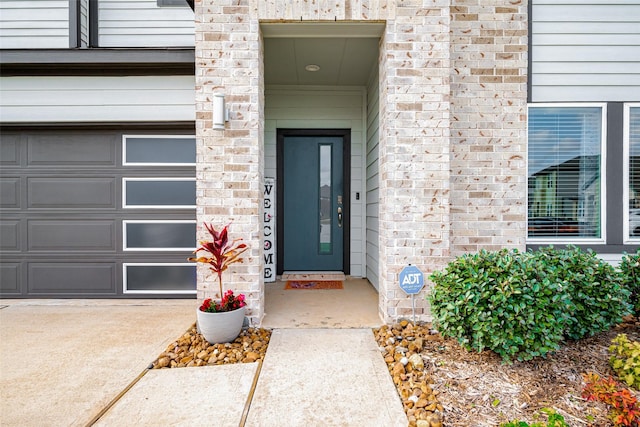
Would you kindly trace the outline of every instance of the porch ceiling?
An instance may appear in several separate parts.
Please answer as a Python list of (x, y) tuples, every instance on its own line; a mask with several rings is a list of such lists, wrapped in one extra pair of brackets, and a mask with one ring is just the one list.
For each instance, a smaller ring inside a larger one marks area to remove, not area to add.
[[(378, 52), (378, 39), (370, 38), (274, 38), (265, 40), (265, 84), (284, 85), (365, 85), (373, 67), (377, 62)], [(304, 67), (311, 64), (318, 65), (320, 69), (314, 72), (306, 71)]]

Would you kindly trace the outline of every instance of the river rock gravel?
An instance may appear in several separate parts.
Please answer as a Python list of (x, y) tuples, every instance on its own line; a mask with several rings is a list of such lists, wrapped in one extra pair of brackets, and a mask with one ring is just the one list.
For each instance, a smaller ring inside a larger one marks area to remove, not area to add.
[(249, 363), (264, 359), (267, 349), (271, 334), (271, 330), (260, 328), (249, 328), (243, 329), (238, 337), (232, 343), (210, 344), (198, 333), (195, 324), (165, 349), (152, 364), (153, 369), (172, 368), (241, 363)]
[(432, 330), (429, 324), (423, 323), (415, 325), (404, 320), (392, 325), (386, 325), (374, 330), (375, 337), (396, 387), (409, 421), (409, 427), (443, 427), (443, 408), (438, 399), (438, 391), (432, 389), (433, 379), (425, 368), (424, 360), (421, 354), (426, 342), (443, 340), (437, 332)]

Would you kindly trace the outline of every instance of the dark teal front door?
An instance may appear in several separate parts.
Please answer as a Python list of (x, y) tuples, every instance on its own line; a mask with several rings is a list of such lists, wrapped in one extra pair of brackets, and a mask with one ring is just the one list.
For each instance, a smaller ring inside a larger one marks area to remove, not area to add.
[(310, 136), (284, 135), (282, 140), (282, 195), (283, 201), (282, 224), (283, 230), (281, 243), (283, 247), (281, 253), (284, 271), (344, 271), (344, 236), (346, 224), (346, 201), (344, 191), (343, 150), (345, 142), (343, 136)]

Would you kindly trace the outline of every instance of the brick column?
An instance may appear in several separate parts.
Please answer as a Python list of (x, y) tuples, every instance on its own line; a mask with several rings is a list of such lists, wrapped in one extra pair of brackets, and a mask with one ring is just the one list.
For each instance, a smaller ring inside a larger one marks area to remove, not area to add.
[[(441, 268), (449, 256), (449, 73), (449, 1), (414, 1), (396, 3), (395, 18), (388, 20), (385, 34), (381, 44), (380, 85), (380, 132), (379, 155), (380, 177), (380, 287), (379, 292), (381, 317), (386, 322), (411, 315), (411, 299), (399, 288), (398, 273), (409, 263), (417, 266), (427, 275), (435, 269)], [(416, 317), (424, 319), (429, 318), (428, 305), (422, 295), (416, 299)]]
[(504, 2), (492, 0), (453, 0), (451, 8), (451, 59), (452, 63), (451, 84), (451, 178), (452, 256), (483, 249), (494, 250), (506, 247), (525, 249), (527, 180), (526, 173), (527, 49), (527, 0)]
[[(242, 238), (251, 247), (245, 254), (243, 264), (233, 264), (223, 275), (224, 288), (244, 293), (248, 303), (248, 315), (252, 324), (259, 324), (264, 312), (264, 293), (261, 222), (264, 177), (263, 132), (263, 51), (254, 1), (244, 0), (201, 0), (196, 3), (196, 46), (195, 55), (196, 75), (197, 203), (198, 239), (206, 238), (201, 225), (206, 221), (221, 227), (231, 221), (230, 238)], [(212, 97), (213, 93), (224, 93), (230, 119), (223, 130), (212, 130)], [(207, 268), (201, 265), (198, 269), (198, 298), (213, 297), (217, 295), (217, 284)]]

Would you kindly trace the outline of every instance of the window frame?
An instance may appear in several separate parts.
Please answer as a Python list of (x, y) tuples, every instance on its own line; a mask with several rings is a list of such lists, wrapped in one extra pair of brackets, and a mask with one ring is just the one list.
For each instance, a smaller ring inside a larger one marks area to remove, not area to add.
[(122, 137), (122, 166), (149, 167), (195, 167), (197, 162), (189, 163), (170, 163), (162, 162), (158, 163), (144, 162), (127, 162), (127, 138), (150, 139), (165, 139), (188, 138), (196, 139), (195, 135), (177, 135), (169, 134), (171, 135), (164, 134), (160, 135), (146, 134), (142, 135), (136, 134), (124, 134)]
[(158, 1), (156, 3), (158, 7), (190, 7), (186, 0), (156, 0)]
[(525, 225), (528, 231), (529, 221), (529, 140), (530, 110), (537, 108), (600, 108), (601, 113), (600, 170), (600, 227), (601, 233), (600, 237), (553, 237), (549, 236), (537, 237), (531, 237), (526, 231), (526, 244), (537, 245), (560, 245), (569, 244), (584, 245), (597, 244), (606, 245), (607, 239), (607, 138), (607, 102), (547, 102), (545, 103), (529, 103), (527, 106), (527, 151), (526, 174), (527, 183), (526, 202), (526, 221)]
[(630, 219), (629, 215), (630, 183), (630, 123), (630, 118), (631, 108), (640, 108), (640, 102), (631, 102), (627, 103), (624, 103), (623, 110), (623, 196), (623, 244), (636, 244), (640, 243), (640, 236), (636, 237), (630, 235), (630, 231), (629, 223)]
[(194, 205), (129, 205), (126, 203), (127, 197), (127, 182), (132, 181), (142, 182), (143, 181), (192, 181), (197, 184), (196, 178), (186, 177), (122, 177), (122, 208), (125, 209), (196, 209), (197, 200)]
[(135, 267), (142, 266), (158, 266), (162, 267), (185, 266), (194, 267), (197, 275), (197, 268), (195, 264), (191, 262), (170, 262), (164, 263), (142, 262), (124, 262), (122, 265), (123, 294), (165, 294), (169, 295), (174, 294), (193, 295), (197, 294), (197, 279), (196, 282), (196, 289), (190, 290), (132, 290), (128, 289), (127, 274), (127, 269), (131, 266)]
[(122, 234), (123, 242), (122, 240), (123, 251), (142, 252), (149, 252), (186, 251), (193, 252), (196, 248), (196, 235), (194, 235), (194, 246), (189, 248), (183, 247), (128, 247), (127, 244), (127, 225), (130, 224), (197, 224), (197, 220), (131, 220), (125, 219), (121, 221), (123, 225), (122, 230)]

